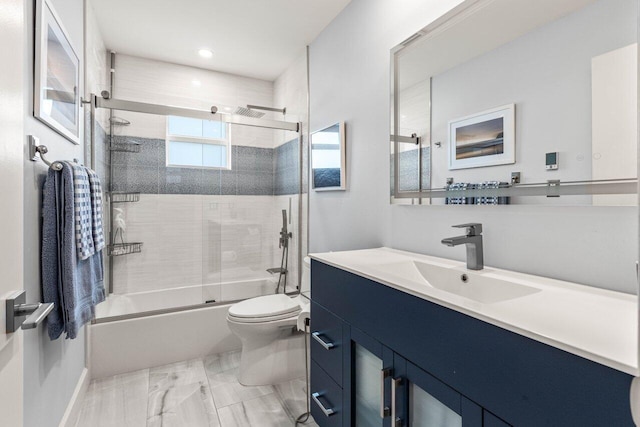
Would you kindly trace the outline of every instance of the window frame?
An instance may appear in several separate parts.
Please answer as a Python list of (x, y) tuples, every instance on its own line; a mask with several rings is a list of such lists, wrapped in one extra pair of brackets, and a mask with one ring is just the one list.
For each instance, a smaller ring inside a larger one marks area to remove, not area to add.
[[(212, 170), (231, 170), (232, 168), (231, 131), (229, 123), (222, 122), (225, 128), (225, 138), (213, 138), (186, 136), (175, 134), (171, 134), (169, 130), (170, 123), (170, 117), (182, 117), (180, 116), (166, 116), (165, 139), (165, 166), (175, 168), (207, 169)], [(194, 143), (204, 145), (211, 145), (222, 146), (226, 148), (226, 166), (183, 165), (171, 163), (169, 156), (170, 144), (171, 142)], [(196, 119), (199, 120), (205, 121), (205, 119)]]

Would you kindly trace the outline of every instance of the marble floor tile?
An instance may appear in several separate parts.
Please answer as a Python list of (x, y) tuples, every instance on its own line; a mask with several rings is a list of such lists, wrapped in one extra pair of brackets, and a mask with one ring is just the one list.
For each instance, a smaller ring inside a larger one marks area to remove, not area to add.
[(148, 398), (147, 423), (148, 427), (160, 426), (164, 427), (181, 426), (200, 427), (220, 425), (209, 387), (202, 360), (198, 359), (150, 369), (149, 374), (149, 394)]
[(245, 386), (240, 384), (237, 379), (239, 367), (229, 370), (218, 373), (207, 373), (209, 379), (209, 383), (215, 404), (218, 409), (227, 406), (256, 398), (262, 396), (274, 393), (274, 386)]
[(233, 351), (224, 353), (216, 354), (205, 357), (203, 361), (205, 369), (208, 375), (215, 374), (230, 370), (239, 367), (240, 363), (241, 351)]
[[(171, 427), (175, 426), (186, 427), (224, 427), (245, 426), (249, 427), (294, 426), (295, 419), (306, 411), (306, 384), (302, 378), (273, 386), (246, 387), (240, 384), (237, 379), (241, 352), (234, 352), (212, 355), (201, 359), (188, 361), (92, 381), (83, 402), (78, 422), (75, 427)], [(311, 417), (303, 426), (318, 426)]]
[(277, 395), (282, 402), (285, 409), (293, 420), (307, 411), (307, 402), (306, 383), (303, 377), (299, 379), (296, 379), (283, 383), (278, 384), (274, 386)]
[(149, 376), (149, 369), (139, 371), (91, 381), (84, 398), (76, 427), (142, 427), (146, 425)]
[(221, 408), (218, 411), (222, 427), (276, 427), (293, 426), (294, 422), (289, 417), (275, 393), (258, 397), (254, 399), (238, 403)]

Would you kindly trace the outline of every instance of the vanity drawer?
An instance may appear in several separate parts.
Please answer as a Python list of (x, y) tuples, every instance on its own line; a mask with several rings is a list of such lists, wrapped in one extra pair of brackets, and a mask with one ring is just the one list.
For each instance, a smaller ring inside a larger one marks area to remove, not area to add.
[(310, 341), (311, 357), (338, 385), (342, 386), (343, 358), (343, 321), (319, 305), (312, 302), (311, 309), (311, 334)]
[(310, 387), (311, 395), (311, 413), (317, 424), (321, 427), (335, 427), (343, 425), (343, 416), (342, 411), (343, 399), (342, 395), (343, 391), (317, 363), (312, 360), (310, 364), (310, 377), (311, 383)]

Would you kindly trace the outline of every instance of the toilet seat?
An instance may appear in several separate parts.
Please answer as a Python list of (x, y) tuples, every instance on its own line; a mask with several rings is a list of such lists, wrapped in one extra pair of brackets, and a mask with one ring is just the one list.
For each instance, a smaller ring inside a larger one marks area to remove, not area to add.
[(290, 318), (297, 318), (297, 314), (302, 310), (298, 301), (283, 294), (271, 295), (253, 298), (235, 304), (229, 308), (228, 319), (238, 323), (259, 323), (268, 322)]

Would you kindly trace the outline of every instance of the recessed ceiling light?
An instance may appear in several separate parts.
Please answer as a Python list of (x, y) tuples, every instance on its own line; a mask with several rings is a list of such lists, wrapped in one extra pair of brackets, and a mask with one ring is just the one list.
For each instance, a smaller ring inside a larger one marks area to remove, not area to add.
[(195, 79), (191, 81), (192, 85), (197, 87), (201, 86), (201, 82), (199, 80)]
[(199, 55), (204, 58), (210, 58), (213, 56), (213, 52), (211, 50), (202, 48), (198, 51)]

